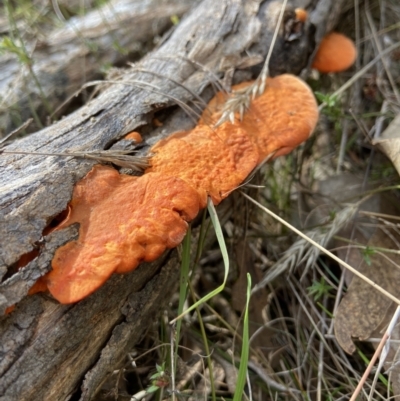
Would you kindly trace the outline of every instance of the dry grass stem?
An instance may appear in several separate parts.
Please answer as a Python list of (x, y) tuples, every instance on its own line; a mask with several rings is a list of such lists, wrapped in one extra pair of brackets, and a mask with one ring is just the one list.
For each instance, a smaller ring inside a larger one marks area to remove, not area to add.
[[(253, 203), (261, 209), (294, 232), (312, 245), (347, 269), (373, 287), (395, 303), (400, 305), (400, 300), (396, 297), (391, 294), (383, 288), (375, 283), (367, 277), (329, 251), (311, 238), (306, 236), (306, 235), (283, 219), (250, 197), (246, 193), (241, 192), (242, 195)], [(253, 293), (257, 291), (264, 286), (261, 284), (259, 284), (253, 288)]]
[(231, 96), (226, 101), (222, 109), (222, 113), (220, 119), (217, 121), (216, 126), (220, 125), (224, 122), (230, 120), (233, 124), (235, 117), (235, 113), (239, 112), (240, 119), (242, 119), (244, 114), (249, 107), (251, 100), (260, 95), (265, 91), (266, 82), (269, 72), (269, 64), (276, 41), (288, 0), (284, 0), (281, 7), (273, 37), (261, 72), (254, 83), (246, 88), (233, 92)]
[(127, 168), (138, 172), (142, 172), (149, 167), (149, 161), (147, 156), (136, 156), (132, 155), (133, 151), (115, 150), (92, 151), (82, 152), (74, 152), (52, 153), (16, 150), (12, 151), (0, 150), (0, 154), (27, 155), (50, 156), (84, 158), (94, 160), (100, 163), (111, 163), (123, 168)]

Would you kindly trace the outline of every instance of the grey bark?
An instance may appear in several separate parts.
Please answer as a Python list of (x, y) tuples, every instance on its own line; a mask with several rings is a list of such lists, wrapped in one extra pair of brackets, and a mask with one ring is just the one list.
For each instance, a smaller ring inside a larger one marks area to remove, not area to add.
[[(16, 309), (0, 321), (0, 400), (66, 400), (77, 390), (82, 401), (92, 399), (109, 373), (121, 365), (127, 352), (135, 345), (176, 287), (179, 275), (179, 263), (176, 251), (166, 253), (163, 258), (151, 264), (144, 264), (128, 275), (114, 275), (97, 293), (74, 305), (60, 305), (47, 295), (26, 296), (28, 290), (38, 277), (50, 270), (50, 262), (57, 247), (78, 235), (74, 227), (42, 237), (43, 230), (52, 219), (65, 209), (71, 197), (74, 184), (90, 170), (94, 162), (84, 159), (27, 155), (7, 156), (3, 154), (0, 159), (0, 268), (3, 278), (0, 288), (0, 305), (3, 312), (7, 306), (16, 304)], [(201, 94), (214, 78), (208, 71), (218, 74), (221, 60), (237, 60), (250, 53), (265, 57), (272, 35), (281, 2), (228, 0), (222, 1), (204, 0), (185, 17), (161, 47), (148, 55), (136, 66), (123, 73), (118, 84), (111, 84), (96, 98), (76, 112), (53, 125), (7, 146), (6, 150), (18, 149), (47, 152), (84, 151), (107, 149), (118, 143), (125, 134), (140, 127), (148, 143), (155, 140), (156, 133), (149, 128), (155, 112), (174, 113), (174, 102), (163, 94), (169, 94), (186, 103), (193, 101), (191, 93), (166, 78), (171, 77), (197, 94)], [(314, 45), (314, 27), (307, 23), (301, 35), (294, 40), (288, 40), (287, 31), (281, 28), (270, 71), (274, 74), (285, 71), (299, 73), (307, 64)], [(179, 111), (174, 118), (168, 119), (158, 133), (164, 135), (193, 124), (190, 120), (181, 118)], [(19, 271), (12, 270), (20, 257), (36, 248), (40, 255)], [(156, 86), (160, 89), (155, 92), (135, 84), (138, 79)], [(327, 6), (325, 17), (324, 22), (333, 16)], [(164, 77), (143, 72), (144, 68)], [(288, 9), (286, 23), (291, 15)], [(194, 62), (205, 66), (200, 69)]]
[[(25, 44), (27, 51), (31, 56), (31, 66), (24, 64), (13, 54), (5, 53), (0, 58), (0, 132), (7, 133), (13, 130), (25, 120), (32, 116), (33, 109), (37, 117), (34, 124), (29, 127), (29, 133), (40, 128), (38, 121), (46, 122), (46, 116), (54, 112), (87, 81), (100, 76), (101, 69), (108, 65), (113, 65), (123, 62), (128, 56), (144, 54), (149, 48), (154, 46), (153, 39), (160, 35), (172, 26), (171, 16), (179, 17), (190, 9), (197, 1), (175, 0), (112, 0), (99, 9), (89, 12), (85, 15), (74, 17), (67, 21), (63, 27), (55, 29), (46, 35), (33, 38)], [(66, 107), (63, 107), (52, 118), (62, 115)], [(18, 26), (19, 31), (24, 31), (24, 26)]]

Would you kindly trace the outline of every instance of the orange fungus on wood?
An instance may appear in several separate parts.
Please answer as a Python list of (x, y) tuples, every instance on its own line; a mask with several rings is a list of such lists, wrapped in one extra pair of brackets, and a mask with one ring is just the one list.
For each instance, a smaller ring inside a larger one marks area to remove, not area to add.
[(137, 143), (141, 143), (143, 141), (142, 137), (138, 132), (134, 131), (133, 131), (129, 133), (124, 137), (124, 139), (129, 140), (131, 140)]
[[(235, 124), (245, 130), (257, 146), (259, 154), (259, 163), (269, 156), (276, 157), (287, 154), (307, 139), (313, 131), (318, 120), (318, 107), (314, 96), (308, 85), (298, 77), (287, 74), (267, 79), (265, 92), (251, 101), (249, 108), (244, 114), (241, 122), (237, 114)], [(202, 121), (209, 123), (215, 123), (221, 115), (221, 110), (225, 100), (220, 93), (210, 101), (208, 110), (203, 111)], [(232, 90), (242, 90), (253, 82), (249, 82), (234, 86)]]
[(179, 177), (198, 190), (201, 198), (201, 207), (205, 207), (208, 194), (216, 205), (233, 190), (244, 181), (256, 165), (258, 158), (257, 150), (245, 131), (239, 127), (228, 123), (224, 123), (215, 130), (208, 126), (200, 124), (190, 131), (176, 133), (156, 144), (151, 150), (154, 154), (151, 160), (151, 166), (146, 172), (158, 172), (165, 175)]
[[(114, 273), (124, 273), (135, 269), (140, 262), (156, 260), (166, 249), (175, 247), (183, 240), (188, 224), (206, 204), (208, 195), (216, 205), (245, 180), (258, 163), (268, 156), (274, 157), (285, 154), (308, 138), (315, 127), (318, 117), (317, 104), (309, 87), (297, 77), (288, 74), (267, 79), (265, 93), (252, 100), (241, 122), (237, 114), (234, 124), (226, 122), (215, 128), (209, 127), (219, 119), (225, 99), (222, 94), (218, 94), (210, 103), (198, 125), (191, 131), (176, 133), (156, 144), (152, 149), (151, 167), (140, 177), (121, 175), (110, 167), (96, 166), (75, 186), (67, 218), (57, 226), (57, 230), (75, 223), (80, 223), (78, 239), (68, 243), (57, 250), (52, 262), (52, 270), (43, 279), (52, 295), (62, 303), (71, 303), (79, 301), (96, 290)], [(233, 89), (245, 88), (251, 83), (244, 83)]]
[(356, 47), (353, 41), (349, 38), (339, 33), (333, 32), (324, 37), (321, 42), (314, 59), (312, 66), (315, 69), (323, 73), (338, 72), (346, 70), (355, 62), (357, 55)]
[(53, 270), (44, 277), (50, 292), (60, 303), (71, 303), (79, 301), (99, 288), (114, 272), (119, 273), (129, 272), (137, 267), (140, 262), (156, 260), (167, 248), (174, 248), (182, 241), (188, 226), (187, 222), (191, 220), (197, 215), (199, 208), (198, 192), (181, 179), (154, 173), (138, 177), (121, 175), (114, 169), (103, 166), (95, 166), (74, 188), (70, 217), (60, 225), (59, 229), (74, 223), (80, 223), (79, 238), (63, 246), (56, 251), (52, 264)]
[(296, 19), (304, 23), (307, 19), (308, 18), (308, 14), (306, 10), (301, 8), (296, 8), (295, 11)]
[(318, 121), (318, 107), (314, 96), (308, 85), (300, 79), (292, 75), (284, 74), (267, 80), (266, 88), (263, 94), (252, 101), (249, 109), (243, 118), (242, 125), (246, 129), (256, 142), (259, 150), (260, 156), (259, 162), (271, 155), (275, 157), (281, 156), (287, 154), (310, 137)]
[(32, 295), (41, 292), (45, 292), (48, 290), (47, 285), (47, 283), (45, 279), (45, 276), (41, 277), (40, 277), (33, 286), (29, 289), (28, 294), (28, 295)]

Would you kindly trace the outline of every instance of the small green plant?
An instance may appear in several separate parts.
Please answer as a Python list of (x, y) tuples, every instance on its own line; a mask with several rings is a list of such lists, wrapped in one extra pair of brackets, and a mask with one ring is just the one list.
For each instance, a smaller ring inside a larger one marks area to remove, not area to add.
[(151, 385), (146, 389), (147, 394), (148, 393), (153, 393), (168, 386), (170, 381), (169, 376), (166, 372), (165, 367), (165, 362), (160, 365), (156, 364), (156, 373), (149, 377), (152, 381)]
[(175, 26), (179, 24), (180, 20), (179, 16), (175, 15), (172, 15), (170, 18), (171, 21)]
[(341, 132), (340, 122), (343, 117), (342, 106), (340, 99), (336, 96), (331, 94), (326, 94), (316, 91), (315, 95), (320, 103), (326, 106), (322, 109), (322, 113), (329, 117), (329, 118), (334, 124), (336, 132)]
[(308, 292), (309, 295), (313, 297), (315, 301), (317, 301), (323, 297), (323, 296), (328, 295), (333, 288), (333, 287), (329, 285), (326, 281), (324, 277), (322, 277), (320, 281), (313, 281), (313, 284), (307, 288)]
[(372, 262), (371, 260), (371, 256), (375, 254), (375, 249), (372, 248), (368, 246), (362, 251), (362, 255), (365, 262), (368, 266), (371, 266)]
[(20, 45), (14, 40), (9, 36), (3, 36), (3, 37), (0, 41), (0, 54), (4, 54), (9, 53), (16, 55), (18, 59), (22, 64), (27, 65), (32, 63), (32, 62), (26, 51), (24, 47)]
[(333, 109), (338, 107), (339, 106), (340, 107), (337, 96), (329, 95), (331, 94), (325, 94), (317, 91), (316, 90), (315, 95), (320, 102), (320, 103), (324, 103), (326, 105), (326, 109)]

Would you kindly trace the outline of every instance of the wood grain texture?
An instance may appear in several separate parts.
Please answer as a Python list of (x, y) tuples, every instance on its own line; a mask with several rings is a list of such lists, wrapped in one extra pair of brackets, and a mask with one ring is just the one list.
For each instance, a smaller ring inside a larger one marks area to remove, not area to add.
[[(119, 64), (129, 59), (136, 58), (154, 46), (154, 39), (168, 30), (172, 25), (171, 16), (180, 17), (192, 7), (197, 1), (190, 2), (183, 0), (112, 0), (99, 9), (95, 9), (82, 16), (76, 16), (67, 21), (64, 25), (38, 38), (34, 37), (25, 44), (31, 57), (31, 69), (20, 61), (16, 55), (8, 53), (0, 55), (0, 136), (13, 130), (23, 121), (32, 117), (32, 108), (42, 122), (71, 96), (86, 82), (101, 76), (100, 71), (107, 66)], [(29, 133), (40, 128), (36, 120), (29, 128)], [(62, 116), (65, 112), (65, 106), (55, 114), (54, 118)], [(47, 101), (47, 106), (42, 99)], [(22, 26), (18, 29), (24, 30)]]
[[(61, 244), (74, 238), (76, 231), (74, 227), (43, 237), (42, 232), (51, 219), (65, 209), (71, 197), (74, 184), (90, 170), (93, 162), (84, 159), (35, 156), (0, 156), (0, 274), (4, 277), (0, 287), (0, 305), (3, 313), (6, 307), (17, 303), (16, 309), (0, 321), (0, 400), (66, 400), (75, 392), (75, 399), (88, 400), (92, 399), (109, 373), (121, 365), (126, 354), (142, 335), (162, 305), (166, 303), (177, 284), (179, 272), (177, 252), (167, 252), (164, 257), (152, 264), (144, 264), (130, 274), (113, 276), (104, 287), (77, 305), (61, 306), (45, 294), (26, 297), (27, 289), (36, 278), (48, 271), (55, 249)], [(272, 35), (280, 2), (227, 0), (223, 1), (204, 0), (185, 17), (160, 47), (148, 55), (137, 65), (122, 74), (118, 84), (109, 84), (96, 99), (57, 123), (7, 146), (7, 150), (18, 149), (47, 152), (84, 151), (108, 149), (130, 131), (147, 125), (158, 110), (175, 111), (174, 102), (161, 93), (170, 94), (186, 103), (192, 101), (192, 94), (165, 77), (170, 77), (200, 95), (214, 78), (208, 71), (218, 74), (222, 59), (238, 60), (249, 52), (265, 57)], [(300, 38), (291, 41), (285, 40), (285, 31), (281, 30), (271, 66), (271, 73), (287, 71), (299, 73), (306, 64), (314, 46), (313, 27), (307, 24)], [(150, 132), (145, 138), (150, 144), (157, 134), (164, 135), (193, 123), (178, 112), (156, 132)], [(40, 255), (17, 273), (12, 269), (20, 257), (36, 248), (40, 250)], [(147, 90), (135, 84), (138, 79), (159, 87), (157, 92)], [(142, 68), (160, 74), (165, 78), (142, 72)], [(204, 68), (199, 68), (193, 61), (203, 64)], [(328, 9), (325, 20), (332, 17)]]

